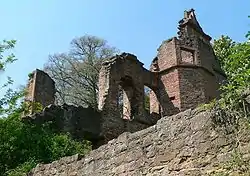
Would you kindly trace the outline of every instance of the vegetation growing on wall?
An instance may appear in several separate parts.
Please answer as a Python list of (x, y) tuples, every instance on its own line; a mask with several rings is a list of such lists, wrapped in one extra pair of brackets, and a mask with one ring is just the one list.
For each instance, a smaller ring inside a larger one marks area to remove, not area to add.
[(216, 103), (224, 113), (233, 118), (236, 118), (231, 120), (236, 120), (241, 117), (249, 118), (249, 110), (244, 99), (243, 95), (246, 90), (250, 87), (249, 82), (250, 84), (250, 45), (249, 40), (245, 42), (239, 43), (233, 41), (229, 36), (223, 36), (219, 39), (214, 41), (214, 47), (215, 53), (221, 65), (227, 76), (227, 83), (220, 88), (223, 90), (222, 98)]
[[(250, 31), (246, 34), (247, 40), (246, 42), (238, 43), (234, 41), (228, 36), (222, 36), (217, 40), (214, 41), (214, 50), (217, 57), (221, 65), (227, 76), (227, 83), (220, 88), (224, 91), (220, 100), (211, 102), (210, 104), (206, 106), (213, 110), (211, 112), (216, 112), (214, 115), (216, 125), (223, 125), (225, 130), (230, 132), (234, 129), (236, 142), (240, 140), (240, 136), (237, 135), (240, 134), (240, 131), (250, 131), (250, 110), (249, 105), (246, 101), (244, 96), (247, 91), (248, 96), (250, 92)], [(221, 176), (236, 175), (249, 175), (250, 173), (249, 163), (245, 161), (240, 152), (236, 149), (232, 156), (232, 159), (226, 163), (222, 163), (218, 168), (218, 170), (211, 175)], [(238, 146), (239, 142), (235, 145)]]

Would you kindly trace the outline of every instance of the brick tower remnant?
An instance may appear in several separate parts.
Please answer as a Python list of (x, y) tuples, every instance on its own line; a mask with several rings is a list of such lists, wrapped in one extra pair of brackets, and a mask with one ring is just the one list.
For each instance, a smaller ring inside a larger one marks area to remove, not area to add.
[[(216, 56), (210, 43), (211, 39), (210, 35), (205, 34), (197, 20), (193, 9), (184, 12), (184, 18), (179, 21), (178, 32), (178, 36), (163, 42), (159, 48), (157, 56), (152, 63), (150, 70), (159, 74), (159, 79), (163, 84), (158, 87), (160, 94), (167, 92), (173, 104), (181, 111), (190, 108), (194, 108), (203, 103), (206, 103), (219, 96), (219, 86), (225, 79), (225, 75), (216, 59)], [(155, 105), (157, 101), (153, 96), (150, 96), (150, 101), (151, 109), (155, 108)], [(163, 108), (169, 108), (162, 104)]]
[[(25, 102), (38, 103), (39, 103), (43, 106), (41, 107), (45, 107), (51, 104), (54, 104), (55, 100), (55, 95), (56, 91), (55, 87), (55, 83), (51, 77), (48, 74), (41, 70), (37, 69), (29, 75), (29, 81), (27, 87), (27, 93), (25, 98)], [(32, 114), (33, 112), (33, 107), (31, 107), (29, 114)]]

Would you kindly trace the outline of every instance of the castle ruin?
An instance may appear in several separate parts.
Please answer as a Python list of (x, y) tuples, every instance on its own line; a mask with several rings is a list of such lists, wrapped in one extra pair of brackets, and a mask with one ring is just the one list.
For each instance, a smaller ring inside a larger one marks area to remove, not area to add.
[[(158, 50), (158, 54), (153, 60), (149, 70), (145, 69), (140, 61), (134, 55), (127, 53), (123, 53), (114, 57), (103, 63), (100, 73), (99, 82), (99, 110), (103, 112), (104, 128), (106, 132), (112, 132), (112, 138), (123, 131), (119, 122), (119, 90), (122, 89), (123, 99), (122, 118), (126, 121), (130, 121), (134, 122), (136, 127), (130, 123), (130, 127), (126, 130), (133, 132), (134, 129), (139, 130), (149, 124), (153, 123), (162, 117), (172, 115), (190, 108), (196, 108), (198, 105), (206, 103), (219, 96), (219, 86), (225, 79), (225, 75), (221, 69), (210, 42), (212, 37), (204, 33), (197, 20), (193, 9), (184, 12), (184, 17), (179, 23), (178, 30), (178, 37), (174, 37), (162, 43)], [(150, 113), (146, 112), (144, 102), (144, 86), (150, 87)], [(115, 134), (116, 130), (120, 131)]]
[(35, 108), (33, 103), (38, 102), (43, 107), (45, 107), (51, 104), (54, 104), (55, 100), (55, 92), (56, 94), (55, 84), (54, 80), (46, 73), (44, 71), (37, 69), (36, 70), (32, 72), (29, 76), (29, 79), (27, 87), (27, 93), (25, 98), (25, 102), (27, 103), (31, 103), (31, 104), (28, 114), (30, 114), (34, 113), (34, 108)]
[[(95, 122), (99, 124), (94, 124), (92, 128), (98, 127), (98, 130), (94, 130), (89, 127), (87, 132), (98, 131), (100, 138), (106, 142), (118, 136), (124, 132), (135, 132), (146, 128), (153, 125), (162, 117), (176, 114), (190, 108), (196, 108), (198, 105), (206, 103), (219, 96), (219, 87), (225, 79), (225, 75), (221, 69), (210, 42), (211, 38), (209, 35), (205, 34), (197, 20), (193, 9), (184, 12), (184, 18), (179, 22), (178, 29), (178, 37), (174, 37), (163, 42), (158, 50), (158, 54), (153, 60), (149, 70), (143, 67), (143, 63), (140, 62), (135, 55), (128, 53), (124, 53), (115, 56), (104, 62), (100, 71), (99, 80), (99, 98), (98, 107), (101, 119)], [(42, 105), (46, 106), (50, 104), (54, 104), (54, 96), (55, 94), (54, 81), (47, 79), (47, 74), (37, 70), (33, 76), (29, 85), (30, 93), (27, 95), (34, 101), (40, 102)], [(145, 110), (145, 98), (144, 85), (151, 89), (149, 94), (150, 102), (150, 111)], [(71, 117), (71, 119), (77, 119), (82, 122), (91, 120), (83, 114), (83, 118), (77, 118)], [(69, 124), (75, 124), (74, 121)], [(81, 128), (81, 125), (76, 128)]]

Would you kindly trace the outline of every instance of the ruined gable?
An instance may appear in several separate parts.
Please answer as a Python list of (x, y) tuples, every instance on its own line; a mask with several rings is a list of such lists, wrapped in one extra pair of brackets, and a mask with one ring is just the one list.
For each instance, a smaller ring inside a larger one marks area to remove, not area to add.
[[(182, 111), (189, 108), (194, 108), (201, 104), (206, 103), (219, 96), (219, 87), (225, 79), (225, 75), (219, 65), (210, 42), (211, 38), (209, 35), (205, 34), (197, 20), (193, 9), (184, 12), (184, 18), (179, 21), (178, 30), (178, 36), (163, 42), (161, 46), (159, 47), (157, 57), (157, 64), (160, 82), (162, 82), (164, 86), (159, 87), (159, 91), (166, 91), (175, 107)], [(156, 67), (155, 60), (151, 66), (151, 68)]]
[[(206, 103), (219, 96), (219, 86), (225, 78), (225, 74), (221, 70), (216, 58), (212, 47), (210, 43), (211, 37), (204, 32), (197, 20), (193, 9), (184, 12), (184, 18), (179, 22), (178, 31), (178, 37), (174, 37), (162, 43), (158, 50), (158, 54), (154, 59), (149, 70), (145, 69), (140, 61), (134, 55), (127, 53), (115, 56), (104, 63), (100, 72), (99, 83), (99, 110), (103, 111), (103, 118), (105, 126), (104, 131), (116, 131), (111, 138), (124, 131), (133, 131), (130, 129), (120, 128), (124, 122), (117, 122), (126, 120), (130, 124), (138, 120), (148, 122), (157, 120), (164, 116), (172, 115), (190, 108), (194, 108), (201, 104)], [(144, 105), (144, 86), (150, 87), (150, 113), (146, 113)], [(142, 129), (138, 123), (137, 129)], [(119, 104), (121, 100), (123, 104)], [(122, 110), (118, 109), (122, 106)], [(122, 95), (121, 99), (118, 97)], [(120, 88), (122, 91), (120, 94)]]

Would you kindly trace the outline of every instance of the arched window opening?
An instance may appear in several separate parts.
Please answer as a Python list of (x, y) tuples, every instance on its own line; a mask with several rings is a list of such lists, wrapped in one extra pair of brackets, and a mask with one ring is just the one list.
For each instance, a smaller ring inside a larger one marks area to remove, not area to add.
[(158, 97), (157, 97), (155, 92), (150, 88), (146, 86), (144, 86), (144, 107), (145, 111), (149, 113), (154, 115), (158, 114), (159, 116), (160, 112), (160, 105), (158, 99)]
[(150, 114), (150, 93), (151, 89), (149, 87), (145, 86), (144, 87), (144, 108), (148, 114), (149, 112)]
[(122, 117), (123, 119), (123, 104), (124, 106), (123, 97), (123, 90), (121, 86), (119, 85), (118, 91), (118, 95), (117, 102), (118, 107), (117, 107), (119, 111), (121, 119)]
[(132, 103), (134, 96), (134, 91), (133, 82), (131, 77), (126, 76), (122, 78), (121, 78), (119, 86), (118, 101), (119, 111), (121, 115), (122, 118), (125, 119), (129, 120), (132, 119), (133, 114), (134, 110), (133, 112), (131, 105), (132, 107)]

